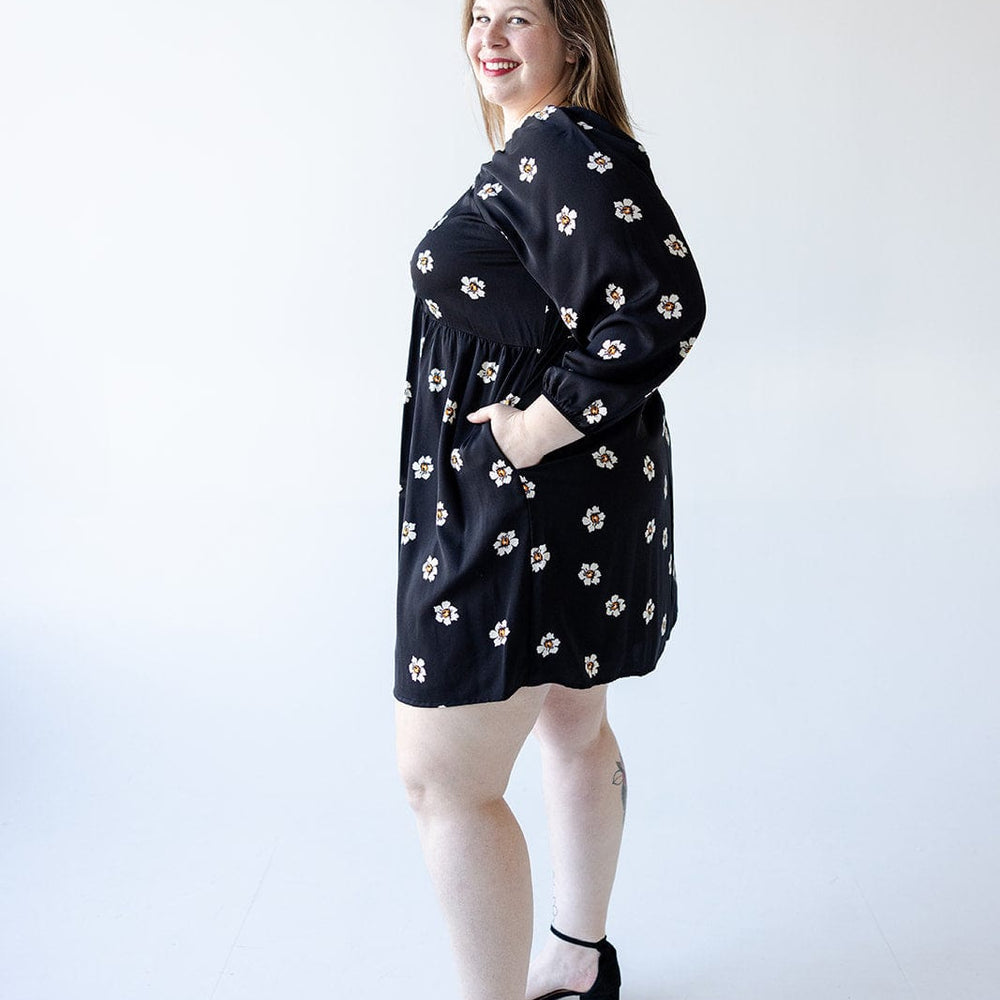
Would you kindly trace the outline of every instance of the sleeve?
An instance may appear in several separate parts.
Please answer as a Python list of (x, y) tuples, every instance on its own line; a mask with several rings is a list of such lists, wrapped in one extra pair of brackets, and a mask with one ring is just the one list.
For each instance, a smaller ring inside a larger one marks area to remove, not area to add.
[(673, 213), (657, 187), (641, 147), (622, 134), (598, 130), (561, 109), (547, 109), (528, 119), (484, 168), (477, 182), (476, 200), (485, 219), (502, 231), (527, 270), (556, 306), (571, 336), (572, 347), (543, 374), (542, 392), (581, 432), (596, 432), (632, 413), (679, 365), (697, 337), (705, 316), (705, 300), (698, 272)]

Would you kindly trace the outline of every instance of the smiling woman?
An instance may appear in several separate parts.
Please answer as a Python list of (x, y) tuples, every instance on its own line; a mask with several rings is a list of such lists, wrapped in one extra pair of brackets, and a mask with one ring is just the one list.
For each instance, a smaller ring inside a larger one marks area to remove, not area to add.
[[(618, 1000), (621, 972), (604, 930), (620, 845), (626, 793), (624, 760), (605, 714), (608, 683), (654, 670), (676, 620), (670, 437), (657, 387), (687, 356), (704, 320), (704, 293), (686, 241), (628, 124), (608, 17), (601, 0), (466, 0), (464, 41), (495, 152), (460, 198), (421, 239), (411, 260), (415, 302), (402, 431), (395, 699), (399, 765), (416, 814), (426, 860), (446, 913), (466, 1000), (547, 1000), (576, 994), (589, 1000)], [(560, 928), (531, 964), (531, 878), (523, 836), (503, 797), (513, 763), (532, 728), (541, 742)]]

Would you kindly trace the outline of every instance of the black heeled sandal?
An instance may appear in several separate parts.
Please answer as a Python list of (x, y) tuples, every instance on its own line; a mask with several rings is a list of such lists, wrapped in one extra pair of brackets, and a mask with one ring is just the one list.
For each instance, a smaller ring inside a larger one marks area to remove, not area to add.
[(593, 985), (585, 992), (563, 989), (552, 991), (533, 1000), (556, 1000), (567, 997), (578, 997), (582, 1000), (619, 1000), (621, 981), (620, 970), (615, 949), (608, 941), (606, 936), (597, 942), (587, 942), (569, 936), (557, 930), (553, 925), (549, 929), (559, 938), (570, 943), (594, 949), (599, 952), (599, 958), (597, 976)]

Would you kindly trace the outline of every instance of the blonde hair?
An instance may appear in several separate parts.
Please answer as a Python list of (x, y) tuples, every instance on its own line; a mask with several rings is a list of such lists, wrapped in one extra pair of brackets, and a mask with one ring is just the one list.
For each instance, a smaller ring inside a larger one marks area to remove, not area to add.
[[(567, 104), (583, 107), (599, 113), (624, 133), (633, 136), (632, 121), (625, 102), (611, 23), (603, 0), (544, 0), (554, 19), (556, 29), (563, 40), (576, 54), (576, 59), (572, 64), (566, 99)], [(477, 77), (476, 86), (488, 139), (495, 150), (504, 143), (503, 109), (485, 99)], [(470, 29), (474, 0), (463, 0), (463, 45)]]

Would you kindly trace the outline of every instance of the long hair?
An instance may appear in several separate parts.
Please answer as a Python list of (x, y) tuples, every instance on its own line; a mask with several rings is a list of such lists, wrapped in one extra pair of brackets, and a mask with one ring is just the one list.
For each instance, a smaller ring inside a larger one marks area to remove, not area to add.
[[(577, 60), (569, 65), (571, 69), (566, 103), (596, 111), (627, 135), (633, 135), (632, 121), (625, 102), (611, 23), (603, 0), (545, 0), (553, 16), (556, 29), (566, 44), (576, 50)], [(486, 100), (476, 78), (476, 86), (488, 139), (495, 150), (504, 142), (503, 114), (501, 107)], [(474, 0), (463, 0), (462, 40), (464, 45), (471, 23)]]

